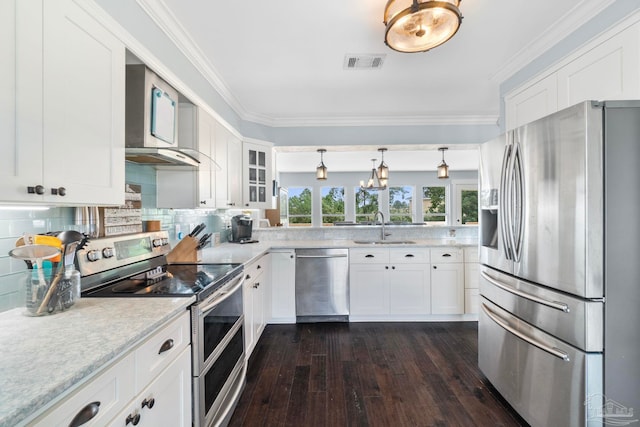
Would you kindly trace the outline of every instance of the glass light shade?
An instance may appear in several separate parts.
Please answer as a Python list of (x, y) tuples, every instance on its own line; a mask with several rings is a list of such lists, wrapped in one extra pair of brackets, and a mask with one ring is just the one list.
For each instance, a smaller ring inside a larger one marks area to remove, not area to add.
[(316, 179), (319, 180), (326, 180), (328, 175), (327, 168), (324, 164), (325, 163), (322, 163), (316, 167)]
[(378, 171), (378, 177), (382, 180), (387, 180), (389, 176), (389, 168), (384, 161), (382, 161), (378, 168), (377, 173)]
[(441, 1), (429, 0), (389, 0), (385, 8), (384, 21), (386, 26), (385, 43), (394, 50), (402, 52), (421, 52), (429, 50), (446, 42), (456, 33), (461, 23), (462, 16), (458, 8), (460, 0), (445, 0)]
[(449, 176), (448, 171), (449, 167), (443, 160), (437, 168), (437, 175), (439, 179), (445, 179), (449, 178)]

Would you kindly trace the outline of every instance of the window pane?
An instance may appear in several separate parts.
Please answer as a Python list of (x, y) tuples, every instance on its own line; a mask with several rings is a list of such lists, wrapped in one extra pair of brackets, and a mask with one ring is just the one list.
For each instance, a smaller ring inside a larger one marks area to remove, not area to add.
[(305, 187), (288, 187), (289, 203), (288, 202), (289, 211), (289, 226), (311, 226), (312, 222), (311, 211), (312, 191), (311, 188)]
[(322, 201), (322, 225), (331, 225), (336, 222), (340, 222), (345, 220), (345, 216), (344, 209), (345, 205), (344, 198), (344, 187), (322, 187), (321, 191)]
[(367, 222), (372, 220), (374, 215), (379, 209), (378, 201), (379, 191), (377, 190), (366, 190), (356, 186), (355, 191), (355, 203), (356, 207), (355, 212), (356, 213), (355, 217), (356, 222)]
[(389, 204), (390, 222), (403, 223), (412, 223), (412, 210), (413, 186), (402, 186), (400, 187), (389, 187)]
[(478, 224), (478, 190), (462, 190), (461, 195), (462, 223), (465, 224)]
[(438, 223), (442, 223), (446, 222), (446, 209), (445, 186), (440, 187), (423, 187), (423, 219), (425, 222)]

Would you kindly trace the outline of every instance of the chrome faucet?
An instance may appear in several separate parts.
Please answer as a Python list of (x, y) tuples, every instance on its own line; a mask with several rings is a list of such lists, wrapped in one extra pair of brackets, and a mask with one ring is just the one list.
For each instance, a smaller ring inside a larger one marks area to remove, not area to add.
[(385, 223), (384, 214), (380, 211), (379, 211), (374, 215), (373, 219), (373, 223), (375, 224), (377, 217), (380, 216), (381, 222), (381, 240), (385, 240), (385, 239), (387, 235), (385, 232)]

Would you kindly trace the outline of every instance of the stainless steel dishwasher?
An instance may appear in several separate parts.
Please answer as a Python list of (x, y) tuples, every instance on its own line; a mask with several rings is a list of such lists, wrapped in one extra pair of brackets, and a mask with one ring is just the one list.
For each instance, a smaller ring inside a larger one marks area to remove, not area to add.
[(347, 322), (349, 318), (349, 287), (348, 272), (349, 268), (348, 255), (348, 249), (335, 249), (296, 249), (295, 282), (296, 317), (298, 323), (338, 321)]

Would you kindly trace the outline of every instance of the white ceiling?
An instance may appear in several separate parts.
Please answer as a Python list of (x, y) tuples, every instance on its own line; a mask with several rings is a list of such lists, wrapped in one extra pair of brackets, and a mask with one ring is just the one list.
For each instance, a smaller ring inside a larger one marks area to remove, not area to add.
[[(464, 17), (460, 30), (449, 42), (426, 53), (407, 54), (393, 51), (384, 45), (384, 27), (382, 17), (386, 0), (336, 0), (314, 1), (288, 0), (238, 0), (222, 1), (200, 0), (138, 0), (160, 25), (188, 54), (226, 100), (243, 119), (272, 126), (296, 126), (374, 123), (397, 124), (468, 123), (495, 123), (499, 115), (499, 84), (608, 5), (613, 0), (463, 0), (459, 6)], [(344, 70), (343, 63), (346, 54), (387, 54), (381, 70)]]

